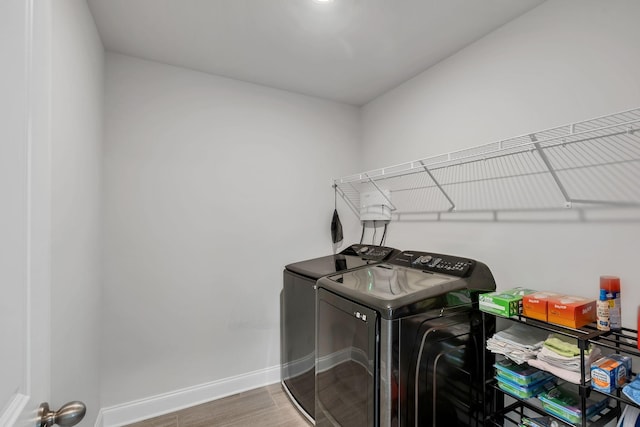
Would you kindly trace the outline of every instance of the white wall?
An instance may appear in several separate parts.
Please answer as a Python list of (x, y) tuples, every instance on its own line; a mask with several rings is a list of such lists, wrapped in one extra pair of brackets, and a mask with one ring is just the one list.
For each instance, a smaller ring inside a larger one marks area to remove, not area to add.
[(24, 377), (27, 367), (25, 362), (27, 350), (25, 344), (27, 328), (26, 324), (28, 279), (26, 275), (28, 263), (27, 247), (29, 218), (27, 214), (27, 202), (29, 197), (28, 168), (29, 157), (26, 149), (27, 141), (25, 133), (27, 126), (26, 119), (29, 113), (26, 94), (28, 86), (25, 49), (27, 45), (26, 19), (28, 7), (25, 1), (5, 1), (0, 4), (0, 66), (2, 70), (0, 81), (0, 150), (0, 191), (2, 207), (0, 219), (0, 280), (2, 291), (0, 302), (0, 338), (3, 347), (0, 368), (0, 423), (16, 393), (28, 395)]
[(51, 256), (51, 408), (56, 409), (69, 400), (83, 400), (87, 406), (87, 415), (80, 425), (93, 426), (100, 407), (99, 392), (100, 357), (101, 239), (101, 190), (103, 87), (104, 51), (93, 20), (85, 1), (81, 0), (52, 1), (52, 86), (51, 211), (52, 217)]
[[(640, 106), (640, 57), (639, 53), (640, 30), (636, 20), (640, 15), (640, 2), (630, 0), (596, 1), (549, 0), (540, 6), (365, 106), (362, 112), (364, 170), (373, 169), (483, 144), (548, 128)], [(529, 223), (455, 223), (449, 222), (395, 223), (389, 229), (388, 244), (402, 249), (425, 250), (463, 255), (486, 262), (494, 272), (499, 288), (503, 289), (518, 285), (542, 289), (558, 289), (568, 293), (597, 297), (598, 277), (603, 274), (619, 275), (622, 279), (623, 317), (625, 325), (635, 328), (636, 307), (640, 298), (640, 273), (636, 269), (640, 223), (546, 223), (533, 221)]]
[[(331, 247), (329, 228), (333, 209), (332, 179), (359, 166), (359, 109), (352, 107), (111, 53), (107, 54), (104, 163), (105, 266), (102, 404), (106, 407), (279, 365), (279, 295), (284, 264), (330, 253)], [(352, 221), (347, 241), (359, 238), (356, 222)], [(349, 217), (345, 207), (340, 213)]]

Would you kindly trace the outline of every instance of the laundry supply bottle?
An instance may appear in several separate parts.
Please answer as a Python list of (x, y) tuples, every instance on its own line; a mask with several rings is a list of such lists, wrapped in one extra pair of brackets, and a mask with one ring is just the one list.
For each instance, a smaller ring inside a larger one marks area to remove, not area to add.
[(596, 314), (597, 318), (597, 330), (608, 331), (610, 330), (610, 310), (609, 304), (610, 302), (607, 297), (607, 289), (600, 289), (600, 293), (599, 298), (597, 302)]
[(620, 290), (621, 290), (619, 277), (615, 276), (600, 276), (600, 289), (606, 290), (607, 299), (609, 300), (609, 326), (612, 331), (620, 331), (622, 327), (621, 311)]

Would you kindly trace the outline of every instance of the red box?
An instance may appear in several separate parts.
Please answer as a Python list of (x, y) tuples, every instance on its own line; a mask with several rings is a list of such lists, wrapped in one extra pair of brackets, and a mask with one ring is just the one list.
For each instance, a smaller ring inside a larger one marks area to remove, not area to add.
[(548, 300), (551, 298), (559, 298), (564, 295), (553, 292), (542, 291), (526, 295), (523, 296), (522, 303), (522, 313), (524, 316), (547, 322), (548, 320)]
[(596, 300), (574, 296), (562, 296), (555, 298), (550, 298), (547, 303), (547, 312), (548, 322), (573, 328), (578, 328), (588, 324), (594, 322), (596, 318)]

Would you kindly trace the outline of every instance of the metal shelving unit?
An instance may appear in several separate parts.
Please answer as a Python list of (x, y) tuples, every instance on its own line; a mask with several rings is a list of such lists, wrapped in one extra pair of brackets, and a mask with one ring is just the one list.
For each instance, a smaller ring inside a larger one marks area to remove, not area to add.
[[(573, 329), (517, 315), (506, 319), (510, 321), (524, 324), (553, 333), (560, 334), (575, 340), (579, 348), (584, 351), (590, 344), (596, 345), (612, 352), (624, 354), (640, 358), (640, 352), (637, 348), (638, 337), (638, 331), (624, 327), (620, 332), (605, 332), (597, 330), (593, 324), (577, 329)], [(581, 407), (583, 411), (581, 426), (600, 427), (619, 417), (622, 411), (622, 404), (640, 407), (637, 403), (630, 400), (618, 388), (614, 394), (593, 390), (590, 385), (590, 381), (585, 381), (584, 358), (584, 352), (581, 353), (581, 373), (582, 383), (575, 385), (581, 398)], [(526, 411), (552, 417), (565, 424), (570, 424), (544, 410), (538, 399), (534, 398), (526, 399), (511, 396), (512, 402), (507, 405), (499, 405), (495, 402), (503, 402), (503, 396), (508, 395), (498, 387), (494, 378), (484, 378), (485, 396), (492, 396), (493, 405), (489, 414), (485, 414), (487, 425), (517, 425)], [(597, 414), (587, 419), (584, 411), (586, 398), (593, 393), (610, 398), (609, 404)], [(492, 357), (486, 347), (486, 336), (484, 336), (485, 348), (484, 357)], [(490, 318), (495, 315), (482, 312), (483, 323), (489, 315)], [(632, 377), (638, 376), (638, 372), (631, 372)]]
[(399, 220), (420, 214), (456, 212), (486, 212), (608, 207), (640, 207), (640, 131), (640, 108), (532, 133), (480, 146), (335, 179), (334, 186), (355, 213), (360, 211), (360, 195), (366, 192), (381, 192), (392, 212), (392, 219)]

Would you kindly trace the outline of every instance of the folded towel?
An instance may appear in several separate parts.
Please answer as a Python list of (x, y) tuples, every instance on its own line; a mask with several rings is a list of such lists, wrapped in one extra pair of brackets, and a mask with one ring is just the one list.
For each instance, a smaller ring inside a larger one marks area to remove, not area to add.
[[(553, 366), (554, 366), (571, 371), (580, 372), (580, 356), (569, 357), (560, 355), (551, 350), (545, 346), (540, 351), (537, 356), (537, 358)], [(584, 355), (584, 361), (585, 371), (590, 371), (591, 363), (599, 358), (601, 354), (600, 349), (596, 347), (589, 353)]]
[[(544, 342), (544, 346), (548, 348), (558, 354), (567, 357), (580, 356), (581, 350), (577, 345), (574, 339), (569, 338), (554, 334), (551, 334)], [(590, 348), (585, 350), (585, 354), (588, 354), (590, 352)]]
[[(527, 361), (529, 365), (545, 371), (549, 372), (558, 377), (572, 383), (577, 384), (581, 383), (580, 373), (564, 369), (548, 364), (548, 363), (538, 359), (531, 359)], [(590, 372), (588, 369), (585, 373), (585, 381), (590, 381)]]

